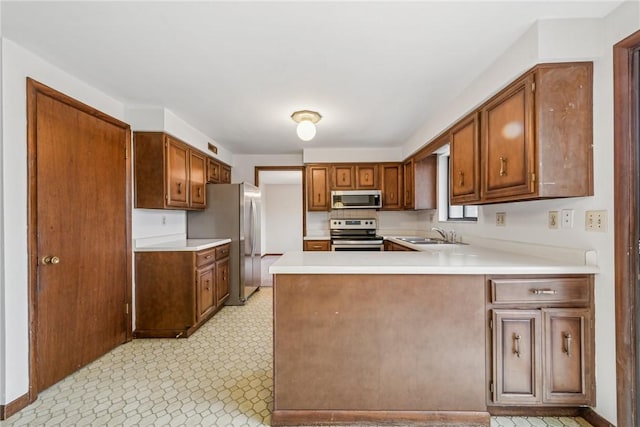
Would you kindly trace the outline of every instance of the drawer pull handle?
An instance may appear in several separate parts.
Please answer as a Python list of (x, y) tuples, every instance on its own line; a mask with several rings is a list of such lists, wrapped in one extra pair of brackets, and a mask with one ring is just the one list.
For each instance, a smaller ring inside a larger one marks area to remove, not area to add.
[(520, 345), (521, 335), (517, 334), (514, 334), (513, 336), (514, 344), (514, 348), (513, 352), (516, 356), (516, 357), (520, 358)]
[(507, 174), (507, 169), (506, 171), (507, 163), (507, 158), (505, 157), (501, 157), (499, 158), (500, 162), (500, 168), (499, 175), (502, 176), (506, 176)]
[(209, 255), (205, 256), (206, 259), (208, 259), (212, 257), (212, 255)]
[(533, 289), (532, 292), (533, 294), (538, 295), (553, 295), (557, 294), (557, 291), (552, 289)]
[(571, 355), (571, 345), (572, 335), (569, 333), (563, 333), (564, 341), (564, 347), (563, 351), (569, 358)]
[(459, 171), (459, 186), (464, 186), (464, 173), (463, 171)]

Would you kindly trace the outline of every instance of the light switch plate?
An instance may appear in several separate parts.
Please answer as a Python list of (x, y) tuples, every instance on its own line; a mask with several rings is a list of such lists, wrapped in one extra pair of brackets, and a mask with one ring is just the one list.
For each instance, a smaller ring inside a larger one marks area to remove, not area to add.
[(594, 210), (592, 211), (586, 211), (585, 218), (585, 229), (588, 231), (607, 232), (607, 210)]
[(496, 226), (506, 226), (506, 212), (497, 212), (496, 215)]
[(548, 214), (548, 228), (553, 229), (558, 229), (560, 220), (559, 217), (559, 212), (557, 211), (549, 211)]

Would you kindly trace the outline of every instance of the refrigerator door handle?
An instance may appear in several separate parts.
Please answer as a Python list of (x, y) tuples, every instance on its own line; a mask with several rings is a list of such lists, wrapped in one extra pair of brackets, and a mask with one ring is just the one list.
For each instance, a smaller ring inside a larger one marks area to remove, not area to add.
[(252, 221), (251, 242), (251, 255), (254, 256), (255, 254), (255, 244), (256, 232), (257, 228), (258, 228), (256, 223), (257, 219), (256, 205), (254, 200), (252, 198), (251, 203)]

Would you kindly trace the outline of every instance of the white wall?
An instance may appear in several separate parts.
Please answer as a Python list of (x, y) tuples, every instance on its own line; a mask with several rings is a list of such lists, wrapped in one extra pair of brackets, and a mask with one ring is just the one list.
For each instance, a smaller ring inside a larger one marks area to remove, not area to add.
[(4, 327), (3, 357), (4, 394), (2, 403), (8, 403), (28, 392), (28, 297), (27, 230), (27, 181), (26, 104), (26, 76), (30, 77), (121, 120), (125, 119), (123, 104), (46, 62), (7, 39), (2, 39), (2, 181), (11, 183), (10, 188), (3, 185), (2, 204), (12, 209), (2, 209), (2, 244), (4, 256), (4, 268), (2, 272)]
[[(613, 154), (613, 71), (612, 46), (621, 39), (640, 29), (640, 10), (637, 2), (626, 2), (604, 19), (560, 20), (542, 21), (531, 28), (491, 66), (485, 71), (449, 105), (443, 107), (442, 112), (418, 131), (404, 146), (404, 154), (410, 154), (420, 147), (422, 141), (429, 141), (518, 75), (537, 63), (563, 61), (594, 60), (594, 127), (594, 196), (590, 197), (489, 205), (481, 207), (477, 224), (464, 224), (456, 223), (430, 224), (431, 218), (425, 213), (419, 218), (427, 223), (426, 229), (433, 225), (456, 230), (459, 236), (470, 235), (543, 244), (597, 250), (600, 273), (596, 277), (595, 291), (596, 297), (596, 356), (597, 412), (615, 425), (617, 419), (616, 396), (614, 265), (613, 200), (613, 177), (614, 173)], [(609, 229), (604, 233), (584, 231), (585, 210), (608, 210)], [(574, 213), (574, 228), (550, 230), (547, 225), (548, 210), (572, 209)], [(506, 227), (496, 227), (495, 212), (507, 212)]]
[(265, 184), (266, 190), (263, 194), (263, 202), (265, 249), (263, 253), (278, 254), (284, 253), (290, 251), (301, 251), (303, 235), (302, 230), (302, 191), (301, 184)]
[[(5, 356), (6, 350), (6, 333), (5, 331), (8, 326), (5, 307), (5, 292), (6, 288), (5, 284), (4, 275), (0, 273), (0, 403), (7, 401), (6, 396), (6, 382), (5, 378), (6, 364), (6, 360)], [(0, 245), (0, 272), (4, 272), (4, 222), (3, 218), (4, 206), (4, 184), (4, 177), (0, 173), (0, 242), (3, 242)], [(0, 41), (0, 129), (3, 128), (2, 123), (3, 117), (2, 113), (3, 109), (1, 100), (3, 91), (2, 76), (3, 76), (2, 67), (3, 62), (2, 49), (2, 44)], [(2, 164), (3, 154), (2, 150), (3, 144), (3, 132), (0, 132), (0, 164)], [(0, 34), (2, 34), (1, 21), (2, 23), (2, 2), (0, 2)]]
[(307, 148), (303, 150), (303, 155), (304, 163), (320, 163), (343, 162), (386, 162), (403, 161), (406, 156), (403, 156), (402, 147), (389, 147), (385, 148)]
[(255, 184), (255, 166), (303, 166), (302, 155), (300, 154), (293, 154), (291, 155), (234, 155), (233, 157), (232, 182), (236, 183), (245, 182)]

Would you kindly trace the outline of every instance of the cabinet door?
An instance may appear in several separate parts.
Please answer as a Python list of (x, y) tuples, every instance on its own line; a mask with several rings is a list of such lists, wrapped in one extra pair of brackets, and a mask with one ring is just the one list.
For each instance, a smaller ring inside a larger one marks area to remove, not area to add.
[(216, 301), (215, 305), (220, 306), (228, 299), (230, 291), (229, 270), (229, 260), (230, 259), (227, 258), (217, 261), (216, 266), (217, 273), (216, 288)]
[(378, 189), (378, 165), (356, 165), (356, 189)]
[(332, 190), (351, 190), (355, 189), (354, 169), (354, 165), (334, 165), (331, 167), (332, 175)]
[(166, 155), (167, 161), (166, 165), (167, 169), (166, 177), (167, 181), (167, 186), (166, 205), (173, 207), (189, 207), (189, 201), (188, 189), (189, 181), (189, 150), (186, 145), (172, 138), (167, 136), (166, 149)]
[(307, 209), (310, 211), (329, 211), (328, 183), (328, 166), (307, 166)]
[(494, 403), (503, 404), (524, 404), (541, 403), (541, 390), (542, 386), (541, 369), (541, 314), (539, 310), (493, 310), (493, 367)]
[(593, 399), (593, 346), (591, 322), (591, 313), (589, 309), (544, 309), (543, 314), (545, 329), (545, 376), (544, 399), (545, 403), (591, 405), (595, 403)]
[(483, 107), (481, 112), (482, 134), (482, 147), (481, 154), (485, 168), (484, 173), (483, 191), (485, 200), (492, 200), (496, 199), (505, 200), (514, 199), (534, 193), (535, 167), (536, 161), (534, 147), (533, 118), (533, 74), (528, 74)]
[(403, 205), (404, 209), (414, 209), (414, 161), (415, 160), (411, 159), (403, 164), (403, 181), (404, 193)]
[(208, 157), (207, 166), (207, 183), (220, 183), (220, 164), (214, 160)]
[(402, 170), (402, 164), (383, 164), (381, 176), (382, 180), (382, 209), (402, 209), (402, 190), (403, 186), (402, 179), (403, 175)]
[(453, 205), (459, 205), (479, 201), (480, 199), (480, 173), (479, 128), (478, 114), (474, 113), (463, 120), (452, 129), (450, 133), (450, 203)]
[(215, 265), (212, 265), (205, 269), (197, 271), (197, 293), (196, 297), (197, 317), (198, 321), (206, 316), (215, 306), (215, 290), (214, 283)]
[(225, 165), (221, 165), (221, 172), (220, 183), (225, 183), (223, 184), (231, 183), (231, 169), (230, 167)]
[(207, 180), (206, 173), (206, 157), (198, 152), (192, 151), (190, 153), (190, 166), (189, 170), (190, 186), (190, 206), (193, 208), (206, 208), (206, 184)]

